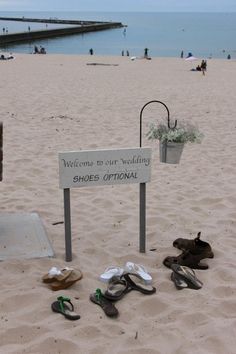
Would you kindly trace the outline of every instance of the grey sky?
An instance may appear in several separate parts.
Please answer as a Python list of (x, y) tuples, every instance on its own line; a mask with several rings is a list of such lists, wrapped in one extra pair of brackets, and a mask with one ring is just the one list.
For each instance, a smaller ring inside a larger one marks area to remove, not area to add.
[(236, 0), (0, 0), (0, 11), (48, 11), (52, 10), (59, 11), (105, 11), (131, 11), (154, 12), (161, 12), (165, 11), (170, 12), (236, 12)]

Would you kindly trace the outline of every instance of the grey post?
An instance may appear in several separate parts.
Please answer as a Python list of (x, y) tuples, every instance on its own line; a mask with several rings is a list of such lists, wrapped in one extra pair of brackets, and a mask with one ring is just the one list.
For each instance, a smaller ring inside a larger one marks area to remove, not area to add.
[(68, 262), (72, 261), (72, 252), (71, 233), (71, 222), (70, 203), (70, 190), (71, 189), (67, 188), (65, 189), (64, 190), (64, 212), (65, 232), (65, 241), (66, 257), (66, 261)]
[(146, 249), (146, 183), (140, 183), (140, 225), (140, 231), (139, 246), (139, 250), (141, 253), (145, 253)]

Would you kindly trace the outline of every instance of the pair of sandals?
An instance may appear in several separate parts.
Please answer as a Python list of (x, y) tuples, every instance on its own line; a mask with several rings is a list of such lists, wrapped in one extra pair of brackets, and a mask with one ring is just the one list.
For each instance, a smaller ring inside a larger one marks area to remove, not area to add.
[(146, 295), (150, 295), (156, 293), (156, 288), (150, 285), (146, 285), (141, 277), (137, 274), (126, 273), (118, 277), (114, 277), (109, 281), (107, 289), (104, 293), (99, 289), (96, 290), (96, 292), (90, 295), (90, 300), (96, 304), (101, 306), (107, 316), (112, 317), (117, 317), (119, 313), (113, 302), (115, 302), (121, 299), (128, 293), (133, 290), (138, 291)]
[(176, 239), (173, 243), (173, 246), (183, 251), (180, 255), (175, 257), (171, 256), (166, 257), (163, 262), (164, 265), (169, 268), (174, 264), (176, 264), (189, 267), (193, 269), (201, 269), (203, 270), (208, 269), (208, 265), (200, 262), (202, 259), (209, 258), (214, 258), (214, 254), (209, 243), (205, 242), (200, 239), (201, 232), (199, 232), (196, 238), (192, 240), (181, 238)]
[(82, 279), (83, 275), (81, 271), (77, 269), (66, 267), (62, 269), (58, 269), (57, 267), (52, 267), (49, 271), (49, 272), (45, 274), (42, 278), (43, 282), (49, 285), (52, 290), (56, 291), (60, 290), (65, 289), (71, 286), (81, 279)]
[(152, 283), (152, 278), (151, 276), (143, 265), (138, 264), (128, 261), (124, 266), (124, 267), (115, 266), (111, 266), (105, 269), (104, 274), (103, 272), (100, 276), (100, 280), (106, 283), (110, 281), (114, 276), (118, 276), (119, 277), (126, 273), (130, 273), (139, 275), (147, 285)]

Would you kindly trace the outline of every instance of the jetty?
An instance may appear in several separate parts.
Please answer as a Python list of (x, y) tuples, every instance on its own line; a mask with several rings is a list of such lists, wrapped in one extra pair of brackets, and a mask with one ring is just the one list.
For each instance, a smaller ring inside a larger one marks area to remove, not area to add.
[(82, 33), (97, 31), (119, 28), (125, 26), (120, 22), (110, 22), (92, 21), (70, 20), (65, 20), (54, 18), (44, 19), (30, 18), (20, 17), (22, 18), (12, 17), (0, 17), (0, 20), (5, 21), (35, 22), (41, 23), (69, 25), (71, 26), (65, 27), (55, 28), (51, 29), (47, 28), (39, 30), (29, 30), (24, 32), (8, 33), (0, 35), (0, 46), (18, 42), (26, 42), (53, 37), (65, 36)]

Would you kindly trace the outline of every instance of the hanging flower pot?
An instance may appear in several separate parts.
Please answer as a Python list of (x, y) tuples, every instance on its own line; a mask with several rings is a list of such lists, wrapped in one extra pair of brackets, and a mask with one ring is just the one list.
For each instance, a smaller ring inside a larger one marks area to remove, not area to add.
[(184, 147), (184, 143), (166, 142), (161, 142), (160, 140), (159, 144), (160, 160), (160, 162), (172, 164), (178, 164), (180, 161), (182, 153)]
[(184, 145), (189, 142), (193, 143), (194, 142), (200, 142), (202, 138), (202, 134), (198, 130), (197, 128), (191, 125), (183, 125), (179, 127), (171, 128), (164, 126), (166, 125), (160, 124), (156, 125), (152, 124), (148, 133), (148, 139), (159, 139), (160, 161), (161, 162), (173, 164), (178, 164), (180, 161), (181, 155), (183, 151)]
[(177, 120), (175, 120), (173, 125), (171, 126), (169, 109), (163, 102), (154, 100), (145, 104), (142, 109), (140, 113), (140, 148), (142, 145), (142, 114), (145, 107), (152, 103), (158, 103), (162, 104), (165, 108), (167, 112), (167, 126), (162, 123), (158, 124), (151, 124), (149, 130), (147, 134), (148, 139), (159, 140), (160, 162), (168, 163), (173, 164), (178, 164), (180, 161), (181, 155), (185, 144), (190, 142), (191, 143), (200, 143), (204, 135), (194, 126), (188, 123), (186, 124), (182, 124), (177, 127)]

